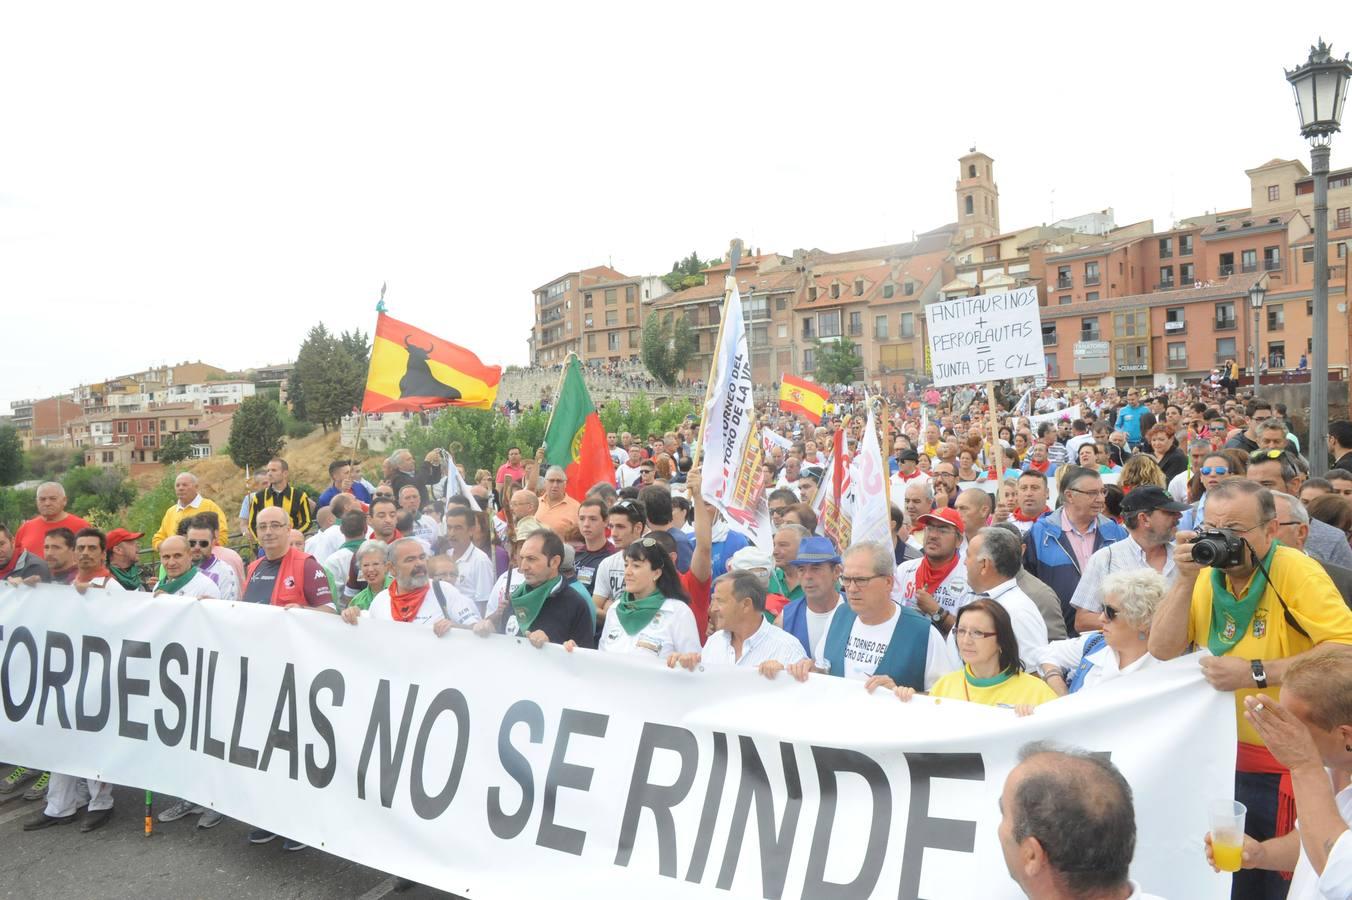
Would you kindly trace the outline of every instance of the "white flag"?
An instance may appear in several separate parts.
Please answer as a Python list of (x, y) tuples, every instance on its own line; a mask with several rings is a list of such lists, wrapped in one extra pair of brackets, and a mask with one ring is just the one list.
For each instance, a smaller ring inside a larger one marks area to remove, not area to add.
[(459, 472), (449, 451), (444, 449), (440, 451), (444, 476), (441, 483), (443, 499), (448, 500), (453, 496), (462, 495), (469, 501), (470, 508), (477, 512), (481, 509), (476, 497), (471, 493)]
[(865, 397), (869, 410), (865, 429), (849, 467), (853, 498), (850, 526), (850, 543), (878, 542), (888, 547), (892, 546), (890, 513), (885, 486), (888, 471), (878, 440), (873, 406)]
[(723, 315), (722, 341), (715, 354), (716, 370), (711, 380), (712, 388), (704, 414), (702, 432), (702, 493), (706, 501), (722, 512), (729, 526), (747, 537), (752, 544), (768, 552), (772, 546), (772, 527), (768, 509), (767, 490), (774, 486), (762, 484), (761, 464), (764, 453), (754, 408), (752, 368), (739, 294), (735, 279), (729, 276), (727, 280), (728, 297)]

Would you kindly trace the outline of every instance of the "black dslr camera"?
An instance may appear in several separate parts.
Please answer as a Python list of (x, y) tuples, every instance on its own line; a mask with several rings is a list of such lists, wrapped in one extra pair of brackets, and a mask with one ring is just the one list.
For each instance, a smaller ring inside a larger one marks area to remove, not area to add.
[(1224, 569), (1244, 564), (1246, 543), (1236, 533), (1228, 529), (1202, 530), (1198, 533), (1191, 546), (1193, 560), (1201, 565)]

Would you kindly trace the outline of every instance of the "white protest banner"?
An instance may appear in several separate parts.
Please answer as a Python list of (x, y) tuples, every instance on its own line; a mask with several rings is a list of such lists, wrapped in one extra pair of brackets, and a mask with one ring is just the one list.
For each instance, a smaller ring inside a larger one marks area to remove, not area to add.
[(702, 493), (706, 501), (723, 513), (729, 527), (743, 534), (756, 546), (767, 551), (771, 549), (773, 535), (761, 465), (764, 452), (754, 406), (752, 366), (736, 280), (729, 277), (720, 344), (715, 355), (716, 375), (710, 379), (709, 395), (702, 422)]
[(867, 422), (856, 453), (850, 460), (849, 471), (852, 503), (847, 513), (850, 519), (850, 532), (849, 543), (879, 542), (891, 547), (891, 522), (885, 482), (890, 475), (878, 441), (874, 410), (866, 394), (865, 401), (868, 406)]
[(926, 320), (935, 384), (940, 387), (1042, 375), (1046, 374), (1036, 287), (1026, 287), (1007, 292), (938, 302), (926, 306)]
[(1132, 875), (1150, 893), (1191, 900), (1227, 898), (1230, 882), (1203, 863), (1207, 802), (1232, 797), (1235, 736), (1234, 697), (1206, 686), (1195, 657), (1164, 663), (1042, 706), (1025, 719), (1008, 710), (919, 697), (905, 705), (887, 692), (867, 694), (860, 683), (816, 674), (805, 684), (737, 669), (671, 670), (651, 656), (620, 656), (456, 631), (438, 639), (429, 627), (363, 618), (355, 627), (325, 613), (249, 604), (47, 586), (20, 588), (0, 586), (0, 759), (186, 798), (337, 856), (473, 898), (522, 898), (550, 891), (564, 896), (665, 898), (830, 896), (1001, 900), (1023, 896), (1007, 876), (998, 838), (998, 798), (1021, 745), (1046, 738), (1109, 754), (1133, 787), (1138, 835)]

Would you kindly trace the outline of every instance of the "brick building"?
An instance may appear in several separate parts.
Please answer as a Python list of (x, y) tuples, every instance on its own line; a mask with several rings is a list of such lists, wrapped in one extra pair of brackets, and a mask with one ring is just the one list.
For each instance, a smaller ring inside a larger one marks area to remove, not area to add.
[(82, 407), (67, 395), (42, 399), (15, 401), (11, 402), (12, 422), (26, 448), (55, 441), (59, 443), (64, 440), (67, 424), (83, 415)]
[(594, 360), (616, 362), (638, 358), (645, 305), (670, 291), (659, 277), (629, 277), (607, 266), (598, 266), (565, 274), (534, 290), (535, 323), (529, 339), (532, 365), (547, 366), (563, 362), (571, 351), (587, 363)]

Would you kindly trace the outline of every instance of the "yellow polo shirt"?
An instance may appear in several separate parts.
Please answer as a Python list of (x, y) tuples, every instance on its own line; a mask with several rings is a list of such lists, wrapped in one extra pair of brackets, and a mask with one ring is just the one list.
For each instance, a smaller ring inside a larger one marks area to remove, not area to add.
[(1040, 679), (1025, 672), (1020, 673), (999, 684), (987, 688), (966, 684), (963, 668), (942, 676), (934, 685), (929, 693), (933, 697), (962, 700), (989, 705), (1037, 705), (1055, 699), (1057, 695)]
[[(1309, 650), (1322, 643), (1352, 644), (1352, 615), (1337, 589), (1319, 562), (1292, 548), (1278, 545), (1269, 570), (1272, 577), (1243, 636), (1225, 655), (1251, 660), (1269, 660), (1286, 658)], [(1212, 588), (1211, 578), (1212, 568), (1201, 569), (1193, 590), (1187, 640), (1199, 648), (1205, 648), (1211, 634)], [(1244, 716), (1244, 698), (1261, 692), (1254, 687), (1234, 691), (1239, 741), (1262, 746), (1263, 742)], [(1310, 636), (1303, 636), (1286, 621), (1277, 594), (1281, 595), (1293, 617)], [(1280, 688), (1274, 686), (1263, 691), (1274, 697), (1280, 697)]]
[(199, 505), (182, 508), (176, 503), (166, 510), (159, 528), (152, 538), (152, 547), (157, 549), (160, 543), (166, 538), (177, 534), (177, 528), (181, 519), (191, 517), (203, 512), (215, 512), (219, 521), (218, 543), (225, 545), (228, 541), (228, 519), (218, 505), (206, 498), (199, 495), (197, 499)]

